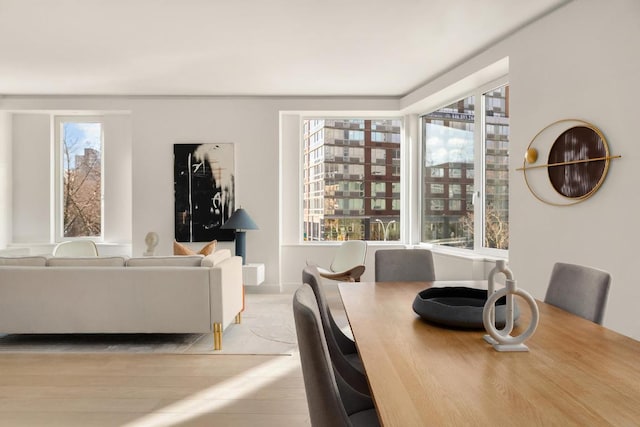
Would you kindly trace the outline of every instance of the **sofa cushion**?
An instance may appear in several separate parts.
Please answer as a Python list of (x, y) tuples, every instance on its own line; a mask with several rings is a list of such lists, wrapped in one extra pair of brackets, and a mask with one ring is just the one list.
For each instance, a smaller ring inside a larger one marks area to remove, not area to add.
[(173, 251), (174, 255), (195, 255), (200, 254), (205, 256), (209, 255), (215, 251), (216, 243), (217, 245), (217, 240), (213, 240), (204, 246), (197, 252), (174, 240), (173, 247)]
[(201, 264), (204, 267), (213, 267), (222, 261), (231, 257), (231, 251), (228, 249), (221, 249), (211, 254), (204, 257)]
[(190, 256), (159, 256), (143, 257), (131, 258), (125, 263), (129, 267), (197, 267), (201, 266), (203, 255), (192, 255)]
[(0, 257), (0, 266), (39, 266), (43, 267), (47, 265), (47, 257), (43, 256), (18, 256), (14, 257)]
[(126, 261), (124, 257), (115, 256), (113, 257), (106, 257), (101, 256), (97, 257), (53, 257), (48, 259), (47, 264), (48, 266), (57, 267), (124, 267)]

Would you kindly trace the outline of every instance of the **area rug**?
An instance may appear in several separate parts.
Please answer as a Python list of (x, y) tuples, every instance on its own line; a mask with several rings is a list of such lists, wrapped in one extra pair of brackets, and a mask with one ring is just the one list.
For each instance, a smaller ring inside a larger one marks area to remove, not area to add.
[(247, 294), (241, 324), (232, 324), (223, 332), (222, 351), (213, 350), (213, 334), (51, 334), (0, 334), (0, 353), (5, 352), (105, 352), (191, 354), (267, 354), (272, 355), (291, 354), (297, 350), (297, 343), (292, 310), (292, 296), (287, 294)]

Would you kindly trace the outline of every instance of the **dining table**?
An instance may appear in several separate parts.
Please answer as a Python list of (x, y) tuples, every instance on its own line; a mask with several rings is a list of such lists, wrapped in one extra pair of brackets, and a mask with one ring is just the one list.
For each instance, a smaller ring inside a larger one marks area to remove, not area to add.
[[(640, 342), (585, 319), (538, 300), (539, 322), (534, 333), (525, 343), (528, 348), (526, 352), (498, 352), (482, 338), (486, 333), (483, 328), (469, 329), (454, 328), (426, 321), (413, 311), (412, 305), (417, 293), (428, 288), (460, 286), (486, 289), (487, 281), (436, 281), (432, 282), (345, 282), (339, 284), (339, 292), (367, 378), (381, 425), (402, 427), (421, 426), (535, 426), (555, 425), (598, 426), (604, 425), (640, 426)], [(529, 306), (516, 297), (520, 315), (511, 334), (515, 336), (527, 329), (532, 317)]]

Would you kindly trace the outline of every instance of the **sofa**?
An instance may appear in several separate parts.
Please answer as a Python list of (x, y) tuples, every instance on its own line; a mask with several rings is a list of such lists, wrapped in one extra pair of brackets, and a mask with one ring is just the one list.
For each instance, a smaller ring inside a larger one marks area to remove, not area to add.
[(0, 257), (0, 333), (8, 334), (19, 333), (201, 333), (214, 332), (214, 349), (222, 349), (222, 331), (234, 321), (239, 323), (243, 304), (242, 258), (232, 255), (227, 248), (209, 255), (129, 258), (116, 256), (80, 257), (76, 258), (35, 256)]

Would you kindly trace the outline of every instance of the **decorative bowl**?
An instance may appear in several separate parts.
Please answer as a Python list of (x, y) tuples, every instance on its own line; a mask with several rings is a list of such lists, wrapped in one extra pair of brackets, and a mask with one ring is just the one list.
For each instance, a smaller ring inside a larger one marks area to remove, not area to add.
[[(419, 292), (413, 302), (413, 309), (422, 319), (440, 326), (467, 329), (484, 329), (483, 320), (483, 311), (487, 296), (487, 290), (464, 287), (434, 287)], [(506, 297), (501, 297), (495, 305), (495, 328), (501, 328), (505, 327), (506, 311)], [(519, 315), (518, 305), (514, 303), (514, 320), (518, 319)]]

